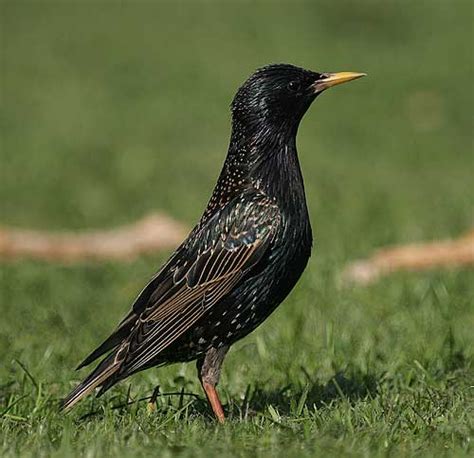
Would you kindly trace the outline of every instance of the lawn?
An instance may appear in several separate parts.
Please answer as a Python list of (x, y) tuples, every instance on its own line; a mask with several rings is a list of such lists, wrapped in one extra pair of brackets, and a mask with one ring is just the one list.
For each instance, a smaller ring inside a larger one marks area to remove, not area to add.
[[(440, 270), (395, 274), (367, 287), (344, 287), (339, 278), (344, 265), (382, 245), (455, 237), (474, 225), (472, 120), (473, 90), (472, 1), (365, 1), (178, 3), (112, 2), (27, 2), (1, 1), (1, 167), (0, 196), (2, 225), (55, 230), (108, 227), (131, 222), (151, 211), (162, 210), (190, 227), (198, 220), (210, 194), (225, 155), (229, 134), (229, 104), (238, 86), (256, 67), (271, 62), (287, 62), (323, 71), (366, 71), (370, 77), (332, 90), (316, 101), (300, 127), (298, 143), (315, 237), (314, 252), (304, 276), (288, 299), (258, 330), (234, 346), (227, 357), (220, 388), (229, 422), (219, 427), (212, 418), (191, 364), (146, 371), (116, 386), (100, 399), (88, 398), (66, 417), (57, 410), (58, 402), (87, 372), (73, 372), (77, 363), (108, 335), (130, 306), (132, 299), (170, 253), (144, 257), (132, 263), (88, 263), (64, 265), (21, 260), (0, 263), (0, 456), (260, 457), (359, 456), (471, 456), (474, 452), (474, 271)], [(158, 384), (161, 390), (154, 411), (144, 401)]]

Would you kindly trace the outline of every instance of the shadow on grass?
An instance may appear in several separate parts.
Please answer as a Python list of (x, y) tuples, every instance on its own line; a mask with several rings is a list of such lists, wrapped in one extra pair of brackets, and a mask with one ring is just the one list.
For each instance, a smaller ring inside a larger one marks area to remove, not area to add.
[(291, 384), (276, 390), (266, 390), (256, 386), (253, 390), (248, 387), (245, 399), (238, 408), (241, 417), (246, 417), (256, 412), (263, 412), (271, 405), (280, 415), (301, 415), (305, 408), (311, 409), (329, 407), (332, 403), (343, 400), (353, 403), (359, 400), (376, 395), (377, 391), (377, 381), (376, 376), (358, 373), (349, 375), (342, 372), (339, 372), (325, 384), (317, 382), (309, 382), (303, 386), (295, 386)]

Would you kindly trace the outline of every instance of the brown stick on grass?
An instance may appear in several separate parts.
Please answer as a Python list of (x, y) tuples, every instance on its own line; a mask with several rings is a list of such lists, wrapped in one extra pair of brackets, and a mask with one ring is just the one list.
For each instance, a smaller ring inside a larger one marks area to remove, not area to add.
[(344, 270), (342, 276), (344, 280), (361, 284), (370, 284), (382, 276), (398, 270), (425, 270), (440, 267), (451, 267), (474, 266), (474, 230), (455, 240), (447, 240), (398, 246), (377, 250), (370, 258), (349, 263)]
[(183, 239), (186, 234), (186, 228), (168, 216), (161, 214), (151, 214), (133, 224), (106, 230), (87, 230), (80, 232), (51, 232), (5, 228), (0, 228), (0, 259), (6, 259), (29, 258), (70, 263), (86, 260), (132, 260), (142, 254), (152, 253), (161, 250), (175, 248)]

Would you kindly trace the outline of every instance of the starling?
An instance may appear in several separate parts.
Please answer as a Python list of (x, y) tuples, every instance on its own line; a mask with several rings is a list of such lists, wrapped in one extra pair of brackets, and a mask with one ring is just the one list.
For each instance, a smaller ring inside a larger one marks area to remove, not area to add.
[(306, 267), (312, 249), (312, 233), (305, 197), (304, 186), (296, 149), (296, 136), (300, 121), (315, 98), (329, 87), (361, 77), (362, 72), (318, 73), (286, 64), (275, 64), (258, 69), (239, 89), (232, 103), (232, 128), (228, 153), (213, 193), (199, 222), (170, 258), (139, 294), (131, 309), (112, 334), (79, 365), (78, 370), (101, 356), (106, 355), (89, 376), (63, 400), (62, 408), (69, 409), (99, 386), (99, 396), (122, 379), (145, 369), (177, 362), (197, 361), (198, 376), (214, 414), (220, 422), (224, 422), (224, 414), (216, 389), (223, 360), (231, 345), (251, 332), (268, 317), (290, 292)]

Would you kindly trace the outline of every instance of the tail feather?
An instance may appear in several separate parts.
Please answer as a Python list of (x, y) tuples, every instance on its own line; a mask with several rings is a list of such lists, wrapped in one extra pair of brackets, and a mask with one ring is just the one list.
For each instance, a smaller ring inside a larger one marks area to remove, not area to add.
[(108, 337), (102, 344), (86, 357), (79, 365), (76, 369), (77, 371), (83, 367), (88, 365), (96, 359), (108, 352), (119, 345), (129, 334), (134, 324), (137, 317), (133, 311), (120, 323), (119, 327), (115, 330), (113, 334)]
[(61, 410), (68, 411), (78, 402), (84, 397), (91, 393), (94, 389), (110, 379), (110, 378), (120, 367), (120, 362), (115, 362), (115, 352), (114, 352), (100, 363), (93, 372), (70, 393), (61, 403)]
[(76, 371), (88, 365), (95, 360), (118, 345), (123, 339), (123, 335), (117, 335), (113, 334), (96, 349), (83, 360), (76, 368)]

